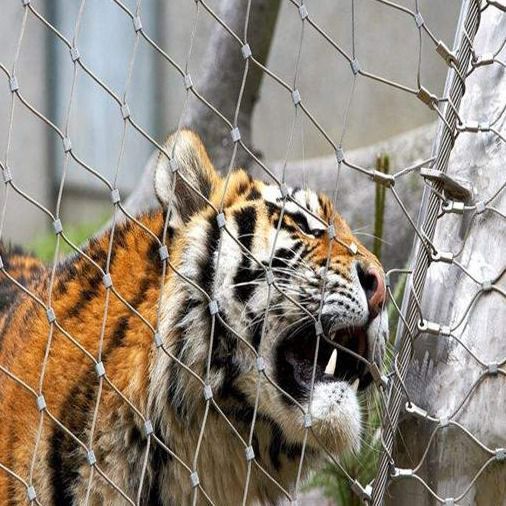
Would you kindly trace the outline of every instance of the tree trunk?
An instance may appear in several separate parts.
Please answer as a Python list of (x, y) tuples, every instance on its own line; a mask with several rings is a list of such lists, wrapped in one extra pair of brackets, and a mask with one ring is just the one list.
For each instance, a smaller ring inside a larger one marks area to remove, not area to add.
[[(448, 175), (470, 181), (474, 190), (474, 203), (487, 202), (484, 212), (469, 211), (464, 215), (448, 214), (438, 221), (433, 242), (440, 252), (454, 252), (457, 263), (433, 262), (428, 270), (422, 302), (422, 314), (427, 321), (450, 326), (452, 335), (436, 335), (422, 334), (415, 341), (414, 352), (406, 380), (407, 390), (413, 403), (441, 422), (431, 421), (421, 416), (404, 415), (399, 428), (395, 458), (397, 468), (413, 469), (427, 450), (418, 474), (441, 499), (456, 498), (455, 504), (483, 506), (506, 505), (506, 451), (494, 453), (499, 448), (506, 448), (506, 289), (505, 262), (506, 240), (505, 225), (506, 203), (505, 192), (500, 190), (505, 181), (504, 162), (506, 154), (504, 105), (506, 101), (506, 74), (500, 62), (476, 68), (466, 81), (466, 90), (459, 113), (464, 123), (479, 122), (486, 128), (490, 125), (499, 135), (490, 131), (477, 133), (463, 132), (458, 137), (449, 162)], [(492, 54), (500, 49), (506, 33), (506, 15), (490, 5), (484, 12), (474, 44), (477, 56)], [(392, 505), (431, 506), (441, 503), (426, 490), (421, 483), (411, 478), (393, 481), (388, 494), (387, 503)], [(496, 59), (504, 61), (506, 54), (504, 46)], [(484, 450), (473, 438), (488, 447), (491, 451)], [(480, 469), (490, 459), (488, 464), (481, 473)], [(462, 428), (472, 433), (471, 438)], [(497, 197), (487, 203), (498, 192)]]
[[(242, 55), (240, 43), (218, 24), (213, 32), (203, 60), (203, 67), (195, 87), (203, 97), (231, 122), (233, 121), (246, 63)], [(227, 26), (244, 41), (248, 43), (254, 56), (260, 63), (266, 64), (280, 6), (280, 0), (252, 0), (246, 39), (244, 32), (248, 1), (222, 0), (218, 14)], [(215, 166), (220, 170), (226, 170), (230, 161), (233, 143), (230, 134), (230, 128), (205, 104), (192, 95), (182, 123), (186, 127), (192, 128), (200, 135), (208, 149)], [(250, 62), (237, 121), (241, 136), (247, 146), (251, 146), (251, 121), (254, 108), (258, 99), (260, 86), (264, 74), (260, 68)], [(247, 153), (239, 148), (235, 162), (236, 166), (248, 168), (252, 161)]]
[[(198, 93), (231, 122), (233, 121), (246, 63), (242, 56), (240, 43), (217, 23), (210, 39), (203, 61), (203, 65), (194, 84)], [(213, 162), (218, 169), (223, 170), (227, 168), (232, 155), (232, 143), (229, 129), (222, 119), (197, 97), (190, 93), (189, 103), (181, 120), (182, 127), (191, 128), (201, 136)], [(255, 28), (247, 31), (247, 41), (255, 58), (262, 64), (266, 64), (280, 6), (280, 0), (252, 0), (248, 26)], [(251, 146), (251, 123), (254, 107), (258, 99), (263, 73), (256, 65), (249, 62), (249, 66), (237, 122), (242, 138), (246, 145)], [(158, 206), (153, 189), (153, 170), (159, 152), (154, 152), (146, 164), (139, 184), (125, 202), (125, 208), (134, 214)], [(226, 25), (244, 41), (244, 30), (248, 1), (222, 0), (217, 13)], [(253, 160), (239, 147), (235, 160), (235, 165), (248, 168)]]

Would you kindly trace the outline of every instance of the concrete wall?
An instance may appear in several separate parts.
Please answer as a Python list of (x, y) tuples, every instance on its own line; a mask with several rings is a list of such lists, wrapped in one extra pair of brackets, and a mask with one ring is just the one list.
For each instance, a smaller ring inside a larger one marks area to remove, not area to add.
[[(48, 131), (41, 121), (19, 104), (15, 102), (9, 151), (7, 147), (11, 110), (11, 94), (6, 76), (2, 71), (0, 78), (0, 157), (3, 163), (7, 163), (11, 170), (15, 182), (25, 191), (44, 204), (49, 206), (51, 199), (50, 189), (51, 173), (49, 158)], [(35, 23), (29, 18), (26, 23), (25, 34), (22, 40), (16, 72), (20, 88), (24, 96), (46, 114), (49, 107), (48, 97), (47, 66), (45, 47), (46, 35), (39, 23)], [(39, 210), (15, 194), (11, 189), (8, 193), (6, 220), (2, 237), (22, 241), (29, 241), (48, 221)], [(23, 9), (20, 2), (2, 2), (0, 20), (0, 62), (12, 72), (19, 37), (23, 20)], [(3, 207), (6, 195), (1, 182), (0, 203)]]
[[(411, 17), (372, 0), (355, 0), (356, 54), (362, 68), (416, 88), (418, 32)], [(63, 129), (73, 68), (66, 48), (30, 14), (17, 71), (22, 92)], [(91, 79), (80, 72), (69, 127), (74, 148), (81, 158), (111, 180), (115, 177), (121, 145), (123, 122), (118, 106)], [(128, 74), (128, 64), (134, 43), (134, 35), (129, 18), (112, 2), (88, 0), (82, 19), (78, 44), (83, 60), (118, 96), (123, 96)], [(369, 144), (433, 120), (435, 115), (420, 102), (404, 93), (360, 77), (356, 88), (344, 144), (346, 149)], [(335, 140), (339, 138), (352, 77), (349, 65), (310, 28), (306, 27), (297, 87), (317, 119)], [(158, 141), (176, 125), (183, 107), (185, 93), (179, 74), (142, 40), (138, 47), (127, 97), (134, 118)], [(59, 181), (63, 164), (62, 144), (52, 132), (24, 108), (17, 106), (10, 161), (17, 181), (33, 195), (54, 208), (54, 187)], [(285, 157), (290, 127), (294, 115), (290, 95), (266, 75), (254, 119), (254, 145), (268, 161)], [(186, 0), (153, 0), (142, 3), (143, 27), (171, 57), (184, 67), (196, 6)], [(63, 222), (91, 221), (105, 209), (97, 203), (105, 200), (104, 187), (74, 162), (69, 168), (63, 205)], [(301, 21), (296, 8), (286, 0), (282, 4), (268, 66), (289, 83), (293, 81)], [(306, 3), (311, 15), (346, 51), (351, 51), (351, 1), (320, 0)], [(48, 225), (48, 220), (31, 206), (9, 197), (7, 220), (3, 237), (26, 242)], [(129, 128), (117, 182), (124, 196), (134, 186), (152, 146), (145, 138)], [(458, 0), (419, 0), (421, 12), (434, 34), (451, 46), (459, 5)], [(0, 24), (0, 62), (10, 68), (23, 13), (21, 2), (8, 2), (3, 8)], [(330, 154), (330, 148), (319, 133), (306, 121), (299, 121), (295, 146), (288, 155), (289, 160)], [(422, 84), (436, 94), (442, 91), (446, 68), (430, 40), (423, 36)], [(39, 10), (50, 7), (51, 11), (46, 13), (67, 38), (71, 39), (79, 3), (62, 0), (35, 0), (31, 3)], [(200, 6), (197, 29), (188, 70), (197, 77), (210, 31), (218, 25)], [(5, 77), (0, 77), (0, 156), (4, 157), (9, 111), (10, 96)], [(211, 0), (209, 4), (218, 10), (219, 0)], [(399, 2), (413, 9), (413, 0)], [(136, 2), (124, 2), (133, 9)]]

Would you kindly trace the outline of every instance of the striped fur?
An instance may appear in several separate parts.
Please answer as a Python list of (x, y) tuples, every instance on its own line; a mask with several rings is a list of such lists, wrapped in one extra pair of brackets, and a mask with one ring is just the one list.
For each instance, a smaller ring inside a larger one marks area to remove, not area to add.
[[(161, 156), (155, 175), (155, 188), (163, 209), (138, 218), (162, 242), (167, 211), (170, 219), (165, 239), (172, 266), (163, 279), (157, 241), (136, 224), (127, 221), (115, 230), (110, 266), (114, 286), (128, 305), (110, 292), (107, 315), (103, 329), (106, 292), (100, 272), (84, 256), (74, 256), (57, 266), (51, 302), (59, 324), (69, 335), (54, 327), (52, 333), (43, 308), (22, 293), (4, 303), (0, 342), (0, 364), (37, 392), (45, 355), (47, 363), (41, 385), (48, 411), (41, 417), (32, 394), (0, 372), (0, 463), (34, 486), (40, 503), (60, 506), (78, 504), (126, 504), (116, 486), (136, 504), (173, 506), (191, 504), (192, 492), (189, 473), (178, 459), (192, 467), (202, 424), (206, 421), (196, 465), (201, 485), (216, 505), (241, 505), (247, 468), (243, 443), (213, 407), (206, 417), (202, 386), (173, 356), (211, 385), (214, 400), (244, 440), (248, 441), (256, 398), (258, 376), (252, 346), (265, 361), (266, 373), (303, 406), (309, 403), (309, 389), (303, 377), (314, 358), (314, 349), (301, 357), (294, 334), (302, 345), (312, 347), (310, 319), (266, 281), (266, 269), (271, 265), (278, 287), (314, 316), (321, 309), (326, 332), (362, 326), (369, 328), (366, 348), (359, 351), (372, 360), (381, 361), (385, 328), (383, 316), (370, 317), (357, 265), (380, 267), (375, 257), (359, 244), (327, 198), (302, 189), (289, 189), (291, 198), (323, 220), (335, 224), (339, 241), (330, 241), (321, 222), (288, 200), (284, 209), (279, 188), (251, 179), (243, 170), (234, 171), (227, 182), (216, 173), (199, 139), (187, 130), (170, 138), (166, 145), (174, 160), (171, 165)], [(259, 464), (289, 492), (295, 483), (304, 436), (303, 416), (292, 400), (262, 378), (252, 445)], [(330, 451), (337, 454), (359, 446), (361, 418), (357, 397), (347, 378), (323, 378), (319, 371), (311, 409), (315, 434)], [(283, 492), (253, 465), (246, 504), (276, 504)], [(15, 477), (0, 469), (0, 505), (26, 504), (26, 489)], [(25, 280), (29, 289), (46, 302), (51, 272), (34, 261), (30, 279)], [(85, 253), (105, 270), (110, 233), (105, 233), (87, 244)], [(304, 472), (318, 464), (321, 452), (317, 440), (309, 436)], [(143, 423), (129, 403), (151, 420), (157, 437), (148, 448)], [(92, 362), (67, 335), (104, 364), (108, 380), (100, 382)], [(168, 354), (154, 346), (152, 333), (136, 312), (158, 329)], [(202, 197), (219, 209), (223, 197), (226, 231), (219, 228), (215, 212)], [(93, 449), (101, 474), (88, 463), (81, 443)], [(209, 299), (217, 300), (220, 311), (214, 322), (208, 308)], [(321, 286), (329, 255), (326, 293), (322, 301)], [(358, 255), (352, 255), (344, 245), (352, 241), (359, 245)], [(13, 258), (5, 263), (7, 273), (17, 265)], [(140, 484), (142, 463), (147, 462), (142, 490)], [(202, 493), (197, 493), (197, 504), (208, 504)], [(268, 298), (272, 309), (264, 316)], [(42, 437), (35, 448), (38, 428)]]

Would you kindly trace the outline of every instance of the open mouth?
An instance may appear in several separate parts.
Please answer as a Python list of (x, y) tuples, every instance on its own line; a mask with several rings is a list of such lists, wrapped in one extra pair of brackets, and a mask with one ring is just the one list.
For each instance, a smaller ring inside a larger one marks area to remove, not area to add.
[[(314, 383), (344, 381), (349, 382), (352, 388), (356, 391), (365, 389), (372, 381), (366, 362), (368, 351), (368, 343), (367, 326), (343, 328), (327, 335), (331, 341), (339, 346), (334, 346), (321, 336), (320, 340), (314, 378)], [(313, 324), (298, 329), (282, 339), (276, 350), (276, 372), (277, 380), (281, 387), (298, 401), (305, 399), (310, 391), (313, 373), (317, 339)]]

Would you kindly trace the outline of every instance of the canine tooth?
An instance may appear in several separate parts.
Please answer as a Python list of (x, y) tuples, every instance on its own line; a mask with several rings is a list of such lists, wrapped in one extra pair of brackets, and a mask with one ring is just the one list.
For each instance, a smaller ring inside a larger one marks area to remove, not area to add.
[(334, 374), (336, 368), (337, 360), (337, 351), (335, 348), (332, 352), (332, 353), (325, 369), (325, 374), (332, 375)]
[(355, 379), (351, 386), (351, 387), (354, 392), (358, 392), (358, 386), (360, 381), (359, 378)]

